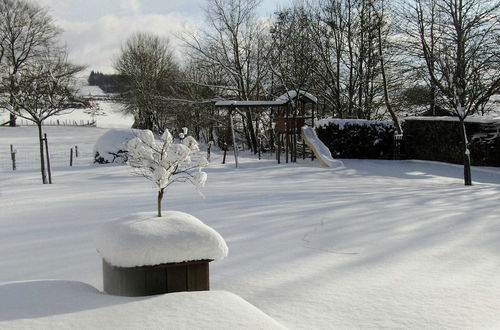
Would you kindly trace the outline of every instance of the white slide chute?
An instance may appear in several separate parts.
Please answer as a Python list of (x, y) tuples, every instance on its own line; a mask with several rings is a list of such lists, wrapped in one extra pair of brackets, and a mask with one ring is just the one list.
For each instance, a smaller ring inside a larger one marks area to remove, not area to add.
[(329, 149), (317, 136), (315, 131), (312, 127), (304, 126), (302, 129), (302, 136), (305, 142), (311, 149), (314, 153), (316, 157), (319, 161), (321, 166), (333, 168), (343, 168), (344, 166), (343, 162), (339, 160), (333, 158)]

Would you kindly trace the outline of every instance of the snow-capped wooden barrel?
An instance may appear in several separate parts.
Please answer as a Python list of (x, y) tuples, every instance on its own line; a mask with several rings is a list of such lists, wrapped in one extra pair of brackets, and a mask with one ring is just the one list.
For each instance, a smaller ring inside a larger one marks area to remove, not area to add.
[(98, 233), (96, 241), (97, 249), (103, 258), (103, 281), (104, 291), (109, 294), (125, 296), (142, 296), (183, 291), (194, 291), (209, 290), (209, 262), (222, 259), (227, 256), (228, 248), (222, 237), (213, 229), (209, 227), (193, 216), (182, 212), (168, 211), (161, 218), (148, 213), (135, 214), (123, 219), (105, 224)]
[(169, 263), (151, 266), (133, 267), (116, 267), (103, 260), (103, 277), (104, 291), (109, 294), (124, 296), (141, 296), (184, 291), (205, 291), (209, 290), (209, 262), (212, 260), (204, 260), (176, 263)]

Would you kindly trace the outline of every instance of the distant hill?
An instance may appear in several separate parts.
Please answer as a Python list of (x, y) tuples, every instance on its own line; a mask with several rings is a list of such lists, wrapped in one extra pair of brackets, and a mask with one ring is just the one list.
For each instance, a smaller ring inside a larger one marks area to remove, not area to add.
[(127, 91), (127, 85), (125, 76), (116, 74), (104, 74), (100, 72), (91, 71), (91, 72), (88, 78), (88, 86), (97, 86), (106, 93), (123, 93)]

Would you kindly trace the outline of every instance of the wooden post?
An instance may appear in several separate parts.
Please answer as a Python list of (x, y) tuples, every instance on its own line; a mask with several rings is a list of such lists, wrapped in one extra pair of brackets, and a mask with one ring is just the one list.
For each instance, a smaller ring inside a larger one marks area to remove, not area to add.
[(78, 146), (76, 144), (75, 147), (75, 158), (78, 158), (79, 156), (78, 150)]
[(227, 143), (225, 141), (224, 145), (224, 149), (223, 158), (222, 164), (225, 164), (226, 160), (227, 151), (228, 147)]
[(293, 121), (292, 127), (293, 127), (292, 143), (293, 145), (293, 160), (292, 162), (296, 163), (297, 161), (297, 116), (294, 116)]
[(73, 148), (70, 148), (70, 168), (73, 164)]
[(46, 155), (47, 169), (48, 174), (49, 184), (52, 184), (51, 172), (50, 161), (50, 157), (49, 153), (48, 146), (47, 134), (45, 132), (44, 134), (44, 139)]
[(236, 168), (238, 168), (238, 154), (236, 142), (235, 137), (234, 125), (233, 120), (232, 111), (230, 111), (230, 122), (232, 138), (233, 150), (234, 151), (235, 163)]
[(285, 116), (285, 132), (284, 136), (285, 152), (286, 163), (290, 162), (289, 161), (289, 128), (290, 130), (289, 123), (289, 109), (288, 107)]
[(277, 150), (276, 152), (278, 164), (282, 163), (281, 162), (281, 148), (282, 142), (281, 144), (282, 138), (282, 134), (278, 132), (277, 137), (278, 138), (277, 145)]
[(14, 149), (12, 143), (10, 146), (11, 155), (12, 165), (12, 170), (16, 170), (16, 159), (15, 154), (16, 156), (16, 151)]
[(207, 160), (210, 161), (211, 152), (211, 148), (213, 144), (213, 141), (209, 141), (207, 151)]
[[(302, 139), (302, 157), (304, 161), (306, 157), (306, 152), (305, 143), (304, 139)], [(301, 129), (302, 131), (302, 128)]]
[(261, 160), (261, 140), (260, 136), (257, 140), (258, 155), (258, 159)]

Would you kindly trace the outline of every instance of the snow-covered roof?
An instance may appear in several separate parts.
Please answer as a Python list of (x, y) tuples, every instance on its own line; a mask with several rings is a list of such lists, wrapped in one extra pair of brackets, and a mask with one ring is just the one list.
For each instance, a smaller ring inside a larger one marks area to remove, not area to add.
[(299, 97), (305, 98), (314, 103), (317, 103), (317, 98), (313, 95), (303, 90), (295, 91), (297, 90), (291, 90), (276, 98), (276, 101), (281, 101), (288, 102), (295, 99)]
[(223, 238), (216, 231), (193, 216), (182, 212), (174, 211), (166, 211), (161, 218), (150, 212), (133, 214), (119, 220), (108, 223), (102, 226), (96, 237), (96, 248), (103, 258), (112, 265), (120, 267), (131, 267), (198, 260), (220, 260), (227, 256), (228, 248)]
[(226, 100), (222, 101), (217, 101), (215, 104), (216, 107), (226, 107), (230, 106), (241, 107), (248, 107), (267, 106), (281, 106), (287, 103), (287, 102), (281, 100), (279, 101), (247, 101), (229, 100)]
[(271, 107), (276, 106), (280, 106), (284, 105), (297, 98), (297, 96), (308, 99), (310, 102), (317, 103), (317, 98), (313, 95), (305, 91), (301, 90), (297, 91), (295, 90), (291, 90), (286, 93), (280, 96), (273, 101), (267, 101), (263, 100), (251, 101), (245, 100), (241, 101), (237, 100), (227, 100), (217, 101), (215, 104), (216, 107), (227, 107), (231, 106), (238, 107), (250, 107), (267, 106)]

